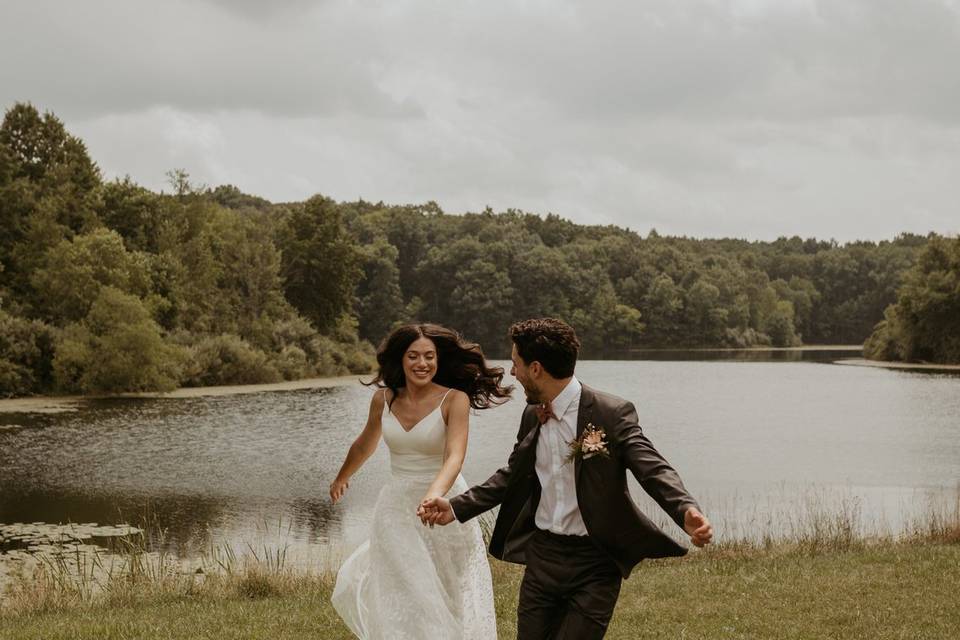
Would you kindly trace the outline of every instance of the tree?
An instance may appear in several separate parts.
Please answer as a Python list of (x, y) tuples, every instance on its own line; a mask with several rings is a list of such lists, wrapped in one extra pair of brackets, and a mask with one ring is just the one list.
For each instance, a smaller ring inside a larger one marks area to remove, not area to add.
[(160, 253), (158, 242), (161, 238), (165, 218), (169, 222), (170, 207), (164, 207), (163, 198), (136, 184), (127, 177), (121, 180), (112, 181), (103, 186), (101, 203), (98, 215), (104, 224), (121, 235), (128, 249)]
[(793, 305), (794, 315), (794, 332), (801, 336), (809, 329), (812, 311), (820, 299), (820, 295), (811, 281), (797, 276), (791, 276), (789, 283), (781, 279), (774, 280), (771, 284), (780, 299), (788, 301)]
[(4, 231), (0, 236), (0, 285), (5, 285), (29, 307), (30, 276), (37, 267), (44, 252), (64, 239), (97, 225), (96, 211), (100, 184), (99, 170), (89, 157), (82, 142), (68, 133), (61, 122), (51, 113), (42, 115), (30, 104), (18, 103), (7, 111), (0, 127), (0, 227)]
[(51, 327), (37, 320), (29, 320), (11, 315), (0, 308), (0, 397), (22, 395), (51, 389), (52, 383), (52, 368), (55, 334)]
[(31, 187), (33, 199), (55, 198), (58, 210), (57, 221), (73, 233), (78, 232), (93, 220), (92, 206), (96, 201), (96, 191), (100, 183), (99, 170), (89, 157), (83, 142), (68, 133), (60, 120), (50, 113), (42, 115), (30, 104), (18, 103), (7, 112), (0, 128), (0, 145), (6, 148), (6, 171), (11, 182), (23, 181)]
[(106, 286), (101, 289), (86, 318), (66, 327), (58, 344), (53, 364), (56, 382), (63, 391), (83, 392), (105, 392), (171, 390), (178, 385), (184, 355), (181, 350), (164, 342), (159, 326), (153, 321), (139, 299), (111, 286)]
[(898, 291), (898, 301), (886, 310), (884, 320), (879, 323), (865, 345), (865, 353), (869, 358), (919, 360), (941, 363), (960, 363), (960, 237), (951, 238), (933, 237), (921, 252), (915, 265), (905, 276), (904, 283)]
[(686, 320), (689, 324), (691, 329), (691, 338), (695, 343), (704, 344), (718, 344), (723, 337), (727, 316), (727, 310), (719, 306), (720, 292), (717, 287), (703, 280), (697, 280), (686, 293)]
[(220, 312), (227, 311), (231, 316), (230, 329), (259, 348), (269, 348), (271, 328), (274, 322), (294, 316), (294, 311), (283, 295), (280, 252), (274, 244), (268, 230), (266, 221), (254, 216), (243, 215), (231, 210), (219, 209), (211, 219), (209, 231), (213, 256), (220, 266), (219, 275), (216, 281), (217, 308)]
[(360, 250), (346, 233), (336, 204), (333, 200), (317, 195), (294, 210), (279, 233), (282, 256), (282, 272), (286, 297), (297, 310), (313, 322), (322, 333), (332, 330), (341, 315), (352, 308), (354, 289), (362, 274)]
[(364, 248), (363, 277), (358, 285), (356, 294), (357, 298), (356, 306), (359, 334), (361, 338), (369, 340), (376, 344), (385, 336), (397, 321), (404, 320), (404, 305), (399, 282), (399, 271), (397, 267), (398, 250), (383, 237), (378, 237), (372, 244)]
[(770, 336), (773, 346), (778, 347), (790, 347), (799, 345), (799, 339), (795, 333), (794, 322), (794, 309), (793, 304), (789, 301), (781, 300), (777, 302), (776, 308), (766, 323), (766, 333)]
[(176, 196), (181, 197), (198, 194), (203, 190), (203, 187), (198, 187), (192, 184), (189, 179), (189, 173), (185, 170), (181, 168), (177, 168), (166, 172), (167, 182), (172, 188)]
[(644, 299), (642, 307), (647, 327), (646, 340), (651, 344), (657, 345), (668, 344), (678, 338), (680, 324), (683, 311), (683, 298), (682, 291), (675, 284), (672, 278), (664, 272), (656, 277)]
[(98, 298), (101, 288), (107, 286), (142, 297), (149, 293), (149, 276), (145, 257), (141, 254), (127, 252), (121, 237), (116, 232), (101, 228), (88, 234), (79, 235), (72, 240), (64, 240), (47, 252), (42, 267), (36, 272), (31, 280), (36, 292), (37, 306), (42, 309), (48, 320), (59, 325), (78, 321), (87, 315), (93, 302)]
[(512, 262), (509, 274), (512, 285), (517, 294), (513, 299), (513, 317), (517, 318), (550, 316), (555, 317), (570, 317), (573, 309), (571, 298), (576, 279), (573, 267), (565, 260), (559, 250), (541, 245), (537, 245), (530, 249), (518, 251)]
[(584, 353), (605, 356), (622, 356), (624, 351), (636, 345), (642, 336), (644, 328), (640, 313), (637, 309), (619, 303), (613, 287), (608, 278), (603, 278), (598, 282), (593, 294), (584, 305), (573, 310), (571, 321), (581, 339)]
[(514, 291), (508, 274), (491, 262), (480, 257), (459, 266), (453, 277), (453, 288), (449, 292), (451, 315), (450, 319), (452, 326), (456, 327), (469, 339), (480, 343), (488, 354), (505, 354), (506, 330), (510, 323)]

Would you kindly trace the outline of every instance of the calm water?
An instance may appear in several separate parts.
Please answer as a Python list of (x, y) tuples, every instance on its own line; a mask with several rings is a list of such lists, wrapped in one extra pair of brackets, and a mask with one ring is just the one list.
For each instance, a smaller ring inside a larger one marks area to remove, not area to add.
[[(327, 548), (350, 548), (362, 539), (376, 494), (390, 474), (384, 445), (353, 480), (345, 501), (333, 508), (326, 490), (364, 421), (371, 391), (358, 384), (341, 388), (188, 399), (119, 399), (87, 402), (78, 412), (51, 414), (0, 414), (0, 524), (77, 522), (106, 524), (133, 523), (148, 509), (167, 530), (168, 547), (185, 555), (206, 544), (286, 544), (294, 557)], [(960, 376), (883, 370), (804, 361), (685, 360), (585, 361), (577, 367), (583, 382), (635, 401), (646, 433), (675, 467), (716, 524), (720, 538), (781, 533), (816, 510), (856, 509), (864, 528), (897, 531), (931, 504), (952, 499), (960, 482)], [(473, 417), (464, 475), (469, 483), (482, 481), (505, 461), (515, 436), (522, 405), (522, 391), (513, 402)], [(637, 496), (652, 516), (657, 508), (644, 496)], [(821, 352), (802, 358), (830, 358)]]

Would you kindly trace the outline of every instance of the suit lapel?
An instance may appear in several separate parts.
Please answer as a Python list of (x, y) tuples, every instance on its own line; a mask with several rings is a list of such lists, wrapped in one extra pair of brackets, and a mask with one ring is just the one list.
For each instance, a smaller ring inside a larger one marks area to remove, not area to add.
[(524, 414), (523, 419), (529, 421), (530, 425), (526, 434), (521, 442), (520, 446), (523, 452), (523, 461), (535, 461), (535, 454), (541, 426), (535, 415), (532, 411)]
[[(576, 438), (580, 440), (587, 424), (591, 422), (592, 413), (594, 405), (594, 395), (592, 389), (582, 384), (580, 400), (578, 407), (578, 415), (576, 431)], [(575, 477), (577, 482), (579, 482), (581, 470), (581, 457), (576, 457), (574, 462), (575, 466)]]

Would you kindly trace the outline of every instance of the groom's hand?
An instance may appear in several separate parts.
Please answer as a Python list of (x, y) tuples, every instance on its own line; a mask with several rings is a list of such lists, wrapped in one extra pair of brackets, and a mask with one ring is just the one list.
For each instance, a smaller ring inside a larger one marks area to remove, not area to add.
[(691, 507), (685, 512), (684, 519), (684, 530), (690, 535), (692, 543), (698, 547), (702, 547), (711, 542), (713, 535), (713, 528), (709, 521), (698, 509)]
[(452, 522), (456, 519), (449, 500), (443, 497), (435, 497), (424, 500), (419, 507), (417, 513), (423, 524), (432, 526), (435, 524), (446, 525)]

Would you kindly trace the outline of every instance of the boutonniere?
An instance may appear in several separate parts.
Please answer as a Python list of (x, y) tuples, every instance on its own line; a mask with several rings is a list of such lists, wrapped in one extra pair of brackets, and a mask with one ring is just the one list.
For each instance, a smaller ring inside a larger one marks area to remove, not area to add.
[(579, 457), (582, 460), (586, 460), (596, 455), (601, 455), (608, 458), (610, 454), (607, 444), (605, 431), (601, 428), (596, 426), (588, 422), (580, 438), (572, 441), (568, 443), (570, 450), (566, 460), (568, 462), (572, 461)]

